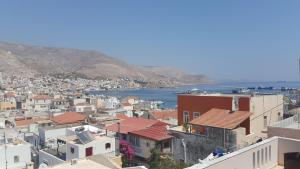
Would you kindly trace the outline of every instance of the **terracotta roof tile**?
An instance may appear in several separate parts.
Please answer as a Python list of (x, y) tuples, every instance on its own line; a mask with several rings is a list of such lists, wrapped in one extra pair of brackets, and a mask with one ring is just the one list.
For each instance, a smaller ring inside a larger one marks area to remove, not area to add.
[(177, 110), (163, 110), (161, 111), (157, 111), (151, 112), (153, 116), (157, 119), (167, 120), (171, 118), (174, 119), (178, 119), (178, 115)]
[[(139, 130), (144, 129), (148, 127), (155, 126), (165, 126), (168, 124), (163, 122), (162, 122), (158, 120), (153, 120), (141, 118), (128, 117), (130, 118), (123, 120), (119, 122), (120, 124), (120, 133), (127, 134), (130, 132)], [(116, 123), (117, 124), (113, 124), (106, 127), (105, 129), (115, 132), (118, 132), (118, 124)]]
[(171, 134), (170, 136), (166, 127), (167, 126), (153, 126), (148, 128), (136, 131), (129, 132), (129, 134), (132, 134), (147, 138), (152, 140), (159, 141), (160, 141), (172, 138)]
[(244, 121), (252, 115), (252, 113), (251, 112), (243, 111), (238, 111), (232, 112), (228, 110), (220, 109), (213, 108), (199, 117), (199, 118), (194, 119), (188, 123), (195, 125), (207, 126), (220, 128), (233, 129), (235, 128)]
[(119, 120), (124, 120), (130, 118), (126, 115), (121, 113), (117, 113), (119, 114), (116, 114), (116, 118), (121, 119)]
[(67, 112), (61, 115), (55, 116), (51, 119), (51, 120), (56, 123), (59, 124), (67, 124), (78, 123), (86, 120), (84, 119), (87, 119), (87, 116), (81, 114), (76, 112)]
[(25, 126), (36, 123), (36, 122), (41, 121), (46, 119), (48, 118), (30, 118), (32, 119), (28, 119), (16, 120), (18, 119), (15, 120), (16, 126)]
[(33, 96), (32, 99), (37, 100), (49, 100), (52, 98), (50, 96), (46, 95), (35, 95), (37, 96)]

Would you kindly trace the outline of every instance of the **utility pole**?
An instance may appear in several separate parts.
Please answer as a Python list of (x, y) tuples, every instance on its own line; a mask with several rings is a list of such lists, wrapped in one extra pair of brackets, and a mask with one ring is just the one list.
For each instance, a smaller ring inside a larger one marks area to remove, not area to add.
[(5, 166), (6, 169), (8, 168), (7, 155), (7, 145), (6, 140), (7, 142), (6, 138), (6, 134), (4, 130), (4, 137), (5, 151), (5, 164), (6, 168)]

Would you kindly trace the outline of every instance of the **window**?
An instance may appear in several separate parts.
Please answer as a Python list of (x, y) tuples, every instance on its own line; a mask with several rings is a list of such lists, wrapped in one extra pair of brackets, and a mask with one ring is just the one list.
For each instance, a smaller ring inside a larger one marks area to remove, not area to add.
[(206, 131), (207, 133), (206, 128), (207, 127), (202, 126), (201, 125), (199, 129), (200, 131), (201, 136), (202, 135), (206, 135)]
[(200, 113), (198, 112), (193, 112), (193, 119), (195, 119), (199, 117), (200, 117)]
[(19, 160), (19, 156), (14, 156), (14, 163), (18, 163), (20, 159)]
[(70, 150), (73, 155), (75, 151), (73, 147), (71, 147)]
[(171, 142), (167, 141), (163, 143), (164, 148), (170, 148), (170, 143)]
[(267, 116), (264, 116), (264, 127), (267, 127)]
[(147, 147), (151, 146), (150, 145), (149, 142), (146, 143)]
[(253, 152), (253, 169), (255, 169), (255, 158), (256, 160), (255, 156), (255, 152)]
[(135, 146), (138, 146), (139, 148), (140, 144), (140, 141), (138, 137), (134, 136), (130, 136), (130, 138), (129, 139), (131, 144)]
[(188, 123), (189, 121), (189, 112), (184, 112), (184, 116), (183, 114), (184, 118), (183, 116), (184, 122), (184, 123)]
[(277, 113), (278, 117), (277, 121), (278, 121), (282, 120), (281, 115), (281, 113), (279, 112)]
[(106, 150), (111, 148), (111, 144), (110, 143), (106, 143), (105, 146), (105, 148)]

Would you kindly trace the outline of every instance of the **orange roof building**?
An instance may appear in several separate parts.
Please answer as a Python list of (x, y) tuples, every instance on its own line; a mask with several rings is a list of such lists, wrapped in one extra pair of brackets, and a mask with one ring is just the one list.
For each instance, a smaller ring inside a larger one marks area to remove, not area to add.
[(37, 96), (33, 96), (32, 99), (37, 100), (48, 100), (52, 99), (50, 96), (46, 95), (35, 95)]
[[(118, 123), (120, 124), (113, 124), (104, 128), (110, 131), (117, 132), (119, 132), (123, 134), (128, 134), (128, 132), (131, 132), (140, 130), (145, 129), (149, 127), (158, 126), (165, 126), (169, 124), (162, 122), (158, 120), (154, 120), (141, 118), (130, 117), (127, 119), (123, 120)], [(119, 130), (120, 128), (120, 132)]]
[(57, 124), (71, 124), (83, 122), (87, 119), (87, 116), (84, 115), (76, 112), (67, 112), (61, 115), (55, 116), (51, 119), (51, 120)]
[(150, 113), (154, 116), (155, 119), (167, 120), (170, 119), (177, 119), (178, 117), (178, 115), (177, 110), (173, 109), (175, 110), (170, 110), (154, 111)]
[(240, 126), (246, 128), (246, 132), (250, 134), (250, 117), (253, 113), (246, 111), (229, 111), (229, 110), (213, 108), (199, 117), (194, 119), (193, 120), (189, 122), (189, 124), (198, 126), (202, 126), (218, 128), (229, 129), (231, 130), (236, 128)]

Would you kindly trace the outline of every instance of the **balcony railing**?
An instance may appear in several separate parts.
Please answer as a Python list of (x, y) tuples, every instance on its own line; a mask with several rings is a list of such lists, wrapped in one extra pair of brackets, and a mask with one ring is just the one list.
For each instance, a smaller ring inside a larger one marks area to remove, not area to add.
[(300, 113), (298, 113), (293, 116), (283, 120), (279, 121), (273, 125), (269, 127), (287, 128), (291, 128), (300, 129)]

